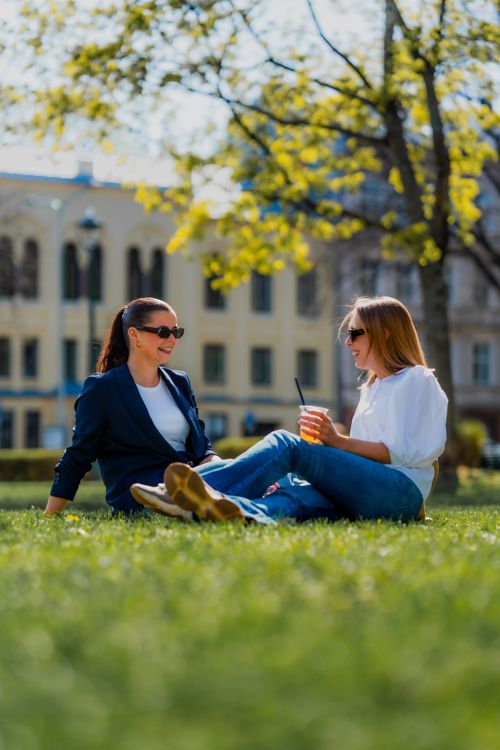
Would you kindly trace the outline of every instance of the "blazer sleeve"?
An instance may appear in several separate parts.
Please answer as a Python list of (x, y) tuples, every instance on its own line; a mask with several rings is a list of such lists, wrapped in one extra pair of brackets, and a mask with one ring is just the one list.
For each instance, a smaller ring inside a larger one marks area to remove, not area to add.
[(94, 374), (87, 378), (75, 403), (75, 424), (73, 428), (73, 435), (72, 444), (68, 447), (55, 467), (55, 477), (51, 490), (51, 495), (69, 500), (73, 500), (83, 476), (89, 471), (99, 452), (99, 447), (105, 430), (106, 418), (106, 407), (105, 388), (100, 374)]

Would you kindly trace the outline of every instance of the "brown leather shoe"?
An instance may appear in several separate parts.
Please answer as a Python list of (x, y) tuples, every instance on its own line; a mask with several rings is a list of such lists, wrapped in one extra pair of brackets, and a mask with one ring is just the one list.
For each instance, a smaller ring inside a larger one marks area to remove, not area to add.
[(199, 474), (188, 465), (180, 463), (173, 463), (168, 466), (164, 476), (166, 489), (172, 501), (185, 510), (193, 512), (200, 518), (207, 521), (222, 521), (236, 519), (244, 519), (244, 515), (238, 505), (221, 493), (215, 490), (206, 483)]
[(191, 512), (185, 510), (174, 503), (168, 495), (163, 484), (158, 484), (157, 487), (136, 483), (130, 487), (130, 491), (135, 500), (140, 504), (163, 515), (180, 518), (186, 520), (193, 520), (193, 516)]

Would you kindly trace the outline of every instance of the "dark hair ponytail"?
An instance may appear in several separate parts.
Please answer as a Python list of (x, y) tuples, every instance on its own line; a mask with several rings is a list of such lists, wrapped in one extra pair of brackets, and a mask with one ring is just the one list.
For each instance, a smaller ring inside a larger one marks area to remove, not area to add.
[(148, 324), (153, 313), (159, 311), (174, 312), (173, 308), (162, 300), (149, 297), (144, 297), (133, 300), (119, 309), (114, 318), (101, 350), (97, 363), (97, 372), (106, 372), (115, 367), (127, 363), (129, 352), (127, 331), (131, 327)]

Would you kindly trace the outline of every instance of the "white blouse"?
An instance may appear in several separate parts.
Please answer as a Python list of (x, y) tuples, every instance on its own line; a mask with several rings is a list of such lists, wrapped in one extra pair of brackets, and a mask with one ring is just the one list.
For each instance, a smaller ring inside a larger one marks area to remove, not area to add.
[(406, 368), (395, 374), (375, 381), (371, 386), (362, 389), (360, 399), (352, 421), (350, 436), (357, 439), (384, 443), (390, 453), (391, 463), (387, 465), (404, 473), (416, 484), (425, 500), (430, 491), (434, 474), (432, 464), (444, 451), (446, 439), (446, 421), (448, 400), (432, 371), (420, 365)]
[(154, 387), (148, 387), (137, 385), (138, 390), (153, 422), (156, 428), (168, 443), (177, 451), (185, 451), (185, 445), (190, 429), (189, 424), (174, 399), (164, 382), (160, 378), (160, 383)]

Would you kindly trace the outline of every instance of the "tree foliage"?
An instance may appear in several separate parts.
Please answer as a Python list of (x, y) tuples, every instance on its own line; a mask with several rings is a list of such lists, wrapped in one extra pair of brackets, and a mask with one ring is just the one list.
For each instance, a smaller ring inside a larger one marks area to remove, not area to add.
[[(44, 64), (43, 85), (33, 94), (37, 105), (34, 120), (40, 138), (50, 129), (62, 140), (69, 120), (89, 121), (102, 140), (126, 118), (126, 109), (137, 102), (152, 108), (164, 101), (172, 87), (198, 92), (224, 103), (228, 110), (227, 130), (209, 153), (172, 151), (176, 161), (176, 184), (165, 195), (141, 185), (137, 196), (150, 208), (174, 209), (178, 228), (168, 250), (187, 249), (209, 223), (226, 242), (227, 251), (216, 260), (221, 285), (227, 287), (247, 278), (251, 268), (272, 272), (291, 260), (303, 269), (307, 264), (307, 236), (344, 240), (366, 227), (379, 228), (387, 254), (402, 249), (422, 265), (438, 261), (448, 252), (451, 232), (466, 248), (474, 248), (474, 230), (481, 215), (477, 200), (484, 164), (497, 158), (491, 135), (498, 123), (492, 104), (495, 100), (493, 65), (498, 53), (498, 30), (491, 0), (435, 0), (424, 4), (379, 0), (372, 18), (360, 24), (357, 47), (343, 48), (330, 25), (343, 10), (340, 2), (323, 21), (311, 0), (303, 0), (310, 16), (304, 22), (305, 41), (287, 34), (288, 24), (266, 14), (266, 3), (231, 0), (205, 0), (193, 3), (176, 0), (117, 0), (83, 4), (72, 0), (28, 3), (23, 11), (26, 22), (23, 37), (34, 53), (30, 65)], [(368, 176), (379, 175), (387, 190), (388, 209), (382, 216), (360, 211), (356, 198)], [(197, 196), (202, 185), (212, 183), (215, 169), (222, 170), (227, 183), (223, 205)], [(57, 48), (60, 54), (47, 58), (47, 50)]]

